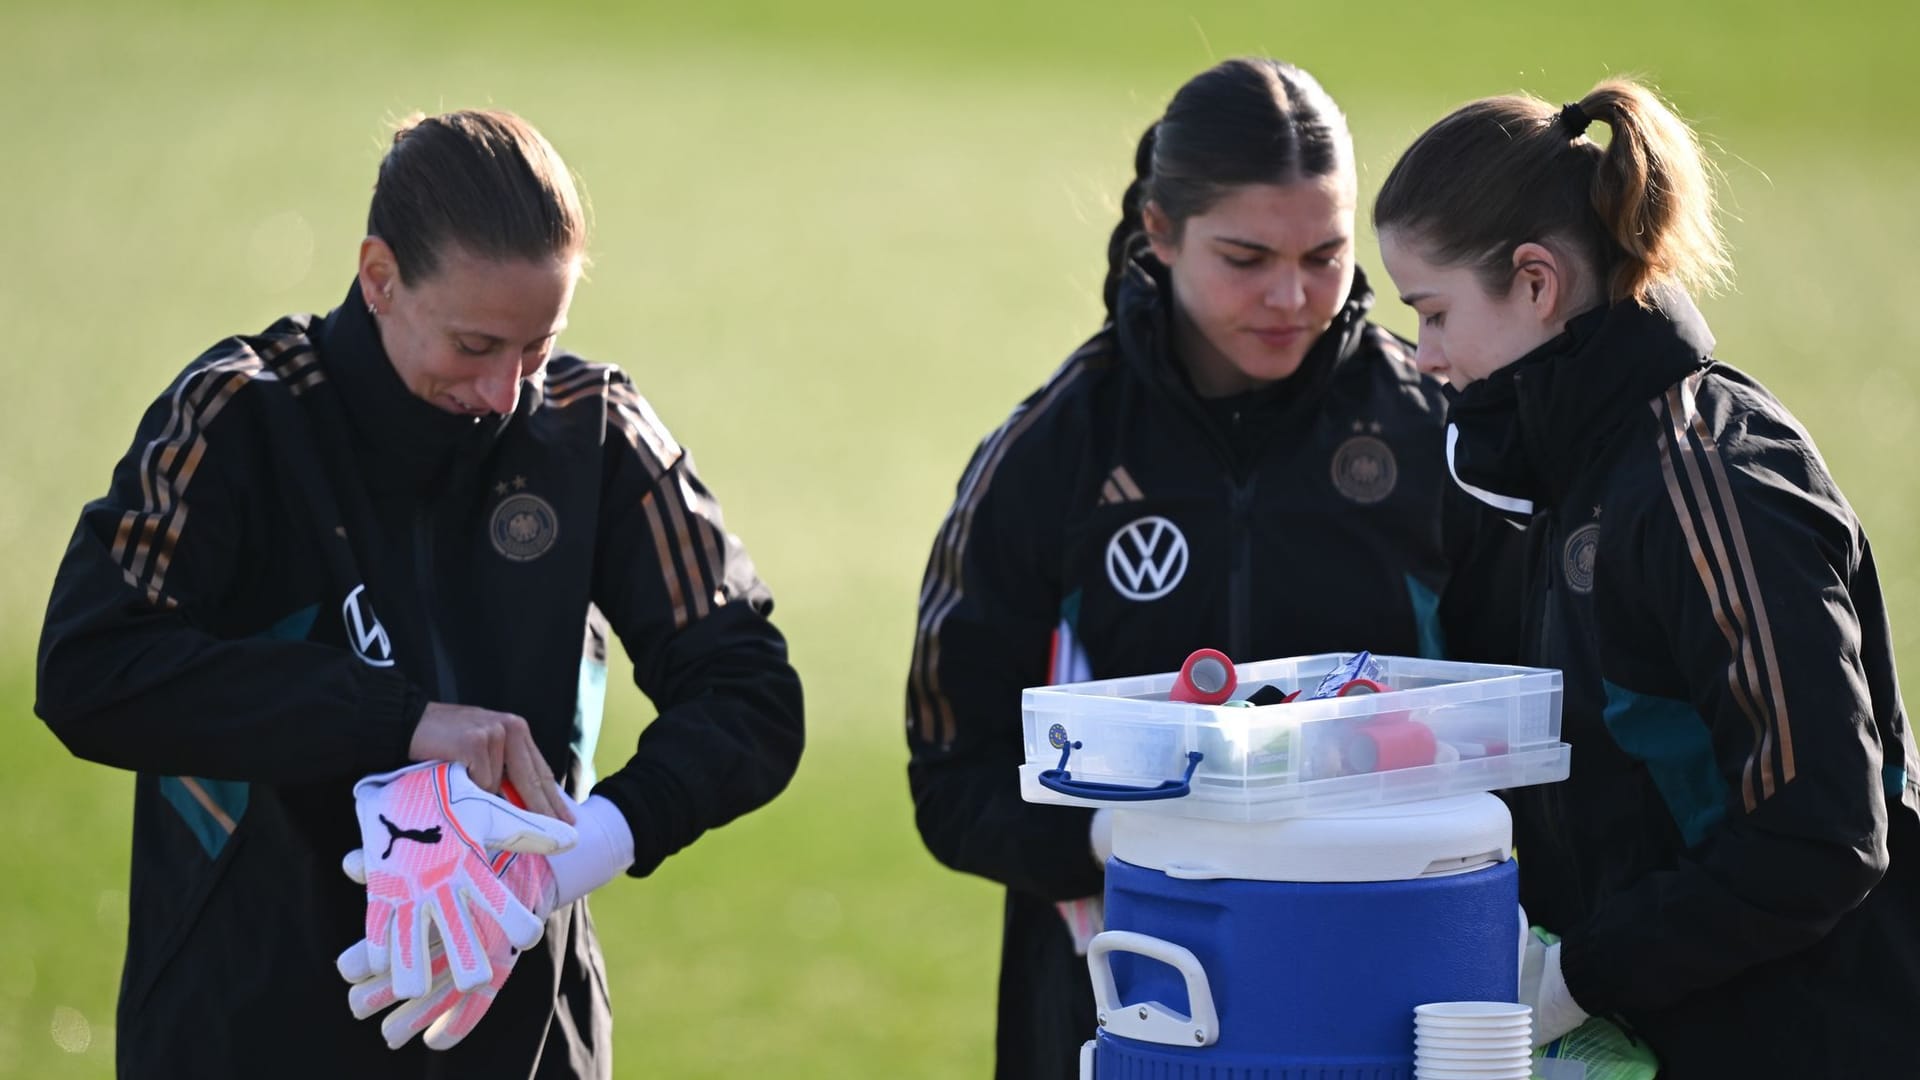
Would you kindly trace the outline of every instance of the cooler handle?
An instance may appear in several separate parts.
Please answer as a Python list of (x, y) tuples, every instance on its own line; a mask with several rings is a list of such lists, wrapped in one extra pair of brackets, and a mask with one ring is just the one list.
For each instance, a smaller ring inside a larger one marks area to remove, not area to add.
[(1079, 741), (1062, 744), (1060, 764), (1055, 768), (1038, 773), (1038, 781), (1046, 788), (1065, 795), (1101, 801), (1120, 802), (1145, 801), (1179, 798), (1189, 794), (1193, 775), (1203, 757), (1202, 753), (1193, 750), (1187, 754), (1188, 763), (1183, 777), (1178, 780), (1167, 780), (1150, 787), (1143, 787), (1073, 779), (1066, 767), (1072, 750), (1083, 746)]
[[(1219, 1023), (1206, 972), (1190, 949), (1138, 932), (1109, 930), (1096, 935), (1090, 943), (1087, 958), (1095, 999), (1097, 1020), (1103, 1031), (1120, 1037), (1166, 1045), (1209, 1047), (1219, 1039)], [(1158, 1002), (1121, 1004), (1108, 955), (1114, 951), (1135, 954), (1175, 967), (1184, 980), (1192, 1016), (1183, 1016)]]

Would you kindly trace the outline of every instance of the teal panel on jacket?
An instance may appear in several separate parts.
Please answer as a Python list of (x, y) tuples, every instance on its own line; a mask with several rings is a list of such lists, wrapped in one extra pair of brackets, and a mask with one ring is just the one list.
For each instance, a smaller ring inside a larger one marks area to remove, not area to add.
[(1729, 791), (1715, 760), (1710, 730), (1698, 712), (1687, 702), (1634, 692), (1607, 681), (1604, 722), (1619, 748), (1645, 765), (1689, 847), (1696, 847), (1724, 819)]
[(1416, 622), (1420, 656), (1429, 659), (1447, 659), (1445, 638), (1439, 616), (1439, 595), (1412, 574), (1405, 574), (1405, 581)]

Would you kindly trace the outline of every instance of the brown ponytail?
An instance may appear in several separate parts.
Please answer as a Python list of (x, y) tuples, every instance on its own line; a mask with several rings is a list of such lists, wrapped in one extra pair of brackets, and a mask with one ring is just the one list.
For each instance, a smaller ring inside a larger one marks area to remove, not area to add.
[(1607, 125), (1613, 133), (1592, 182), (1592, 203), (1617, 250), (1617, 261), (1608, 280), (1611, 299), (1643, 299), (1651, 285), (1669, 281), (1691, 290), (1712, 292), (1726, 282), (1731, 266), (1714, 215), (1716, 202), (1709, 165), (1690, 127), (1648, 90), (1628, 80), (1610, 80), (1595, 87), (1578, 105), (1586, 114)]
[[(1627, 79), (1603, 81), (1578, 102), (1559, 109), (1531, 95), (1485, 98), (1458, 109), (1422, 134), (1394, 166), (1375, 202), (1376, 231), (1399, 230), (1418, 240), (1438, 262), (1475, 267), (1489, 291), (1503, 290), (1511, 279), (1513, 250), (1532, 241), (1563, 248), (1602, 283), (1607, 300), (1646, 302), (1651, 288), (1664, 283), (1712, 293), (1727, 282), (1731, 268), (1717, 223), (1711, 166), (1691, 129), (1649, 90)], [(1590, 122), (1604, 123), (1612, 133), (1605, 149), (1584, 134)]]

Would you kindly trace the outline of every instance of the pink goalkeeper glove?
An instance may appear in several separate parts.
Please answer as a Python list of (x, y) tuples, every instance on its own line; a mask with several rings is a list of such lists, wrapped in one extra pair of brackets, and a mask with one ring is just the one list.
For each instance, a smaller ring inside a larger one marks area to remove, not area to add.
[[(591, 797), (582, 805), (560, 793), (579, 820), (580, 845), (552, 858), (529, 854), (499, 853), (491, 864), (513, 896), (540, 920), (617, 876), (633, 862), (632, 831), (616, 807), (603, 797)], [(465, 1038), (482, 1019), (511, 972), (519, 952), (495, 925), (483, 923), (478, 934), (493, 973), (487, 984), (464, 991), (453, 984), (443, 946), (436, 939), (430, 948), (432, 985), (425, 995), (413, 998), (390, 1012), (380, 1028), (390, 1048), (397, 1049), (424, 1030), (426, 1045), (435, 1050), (447, 1050)], [(364, 941), (348, 949), (337, 961), (341, 975), (353, 984), (348, 1001), (355, 1018), (366, 1019), (400, 1000), (389, 976), (369, 970)], [(361, 881), (364, 871), (364, 853), (356, 851), (348, 856), (344, 866), (349, 876)]]
[[(492, 970), (488, 982), (465, 992), (454, 986), (444, 948), (437, 936), (430, 947), (432, 985), (425, 995), (406, 1000), (385, 1018), (380, 1029), (391, 1049), (398, 1049), (424, 1030), (426, 1045), (435, 1050), (447, 1050), (465, 1038), (481, 1020), (510, 975), (519, 954), (496, 923), (484, 922), (476, 933)], [(544, 856), (501, 853), (494, 861), (502, 882), (542, 922), (550, 912), (555, 894), (552, 873)], [(366, 969), (364, 943), (357, 943), (337, 961), (341, 974), (354, 984), (349, 993), (349, 1004), (355, 1019), (365, 1019), (400, 1001), (389, 974), (375, 974)], [(351, 855), (347, 867), (350, 877), (358, 867)]]
[(354, 788), (363, 846), (363, 870), (368, 899), (364, 948), (366, 967), (375, 974), (391, 970), (393, 991), (398, 998), (418, 998), (430, 990), (429, 922), (445, 945), (452, 983), (464, 991), (488, 983), (494, 973), (479, 931), (491, 925), (510, 945), (525, 948), (540, 939), (544, 923), (507, 889), (490, 865), (490, 852), (506, 851), (550, 854), (572, 847), (578, 836), (570, 825), (517, 807), (476, 787), (458, 763), (433, 762), (362, 779)]

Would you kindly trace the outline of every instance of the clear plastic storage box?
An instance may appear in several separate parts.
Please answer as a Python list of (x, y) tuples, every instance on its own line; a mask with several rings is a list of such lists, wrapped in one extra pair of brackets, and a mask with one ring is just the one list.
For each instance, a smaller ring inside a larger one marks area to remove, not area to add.
[[(1562, 675), (1554, 670), (1375, 655), (1387, 692), (1258, 706), (1191, 704), (1166, 700), (1178, 675), (1171, 673), (1027, 689), (1023, 701), (1026, 764), (1021, 767), (1023, 798), (1038, 803), (1096, 806), (1124, 804), (1130, 809), (1217, 820), (1260, 821), (1558, 781), (1568, 777), (1570, 748), (1560, 740)], [(1309, 689), (1355, 654), (1331, 653), (1235, 665), (1237, 702), (1272, 684), (1282, 692)]]

